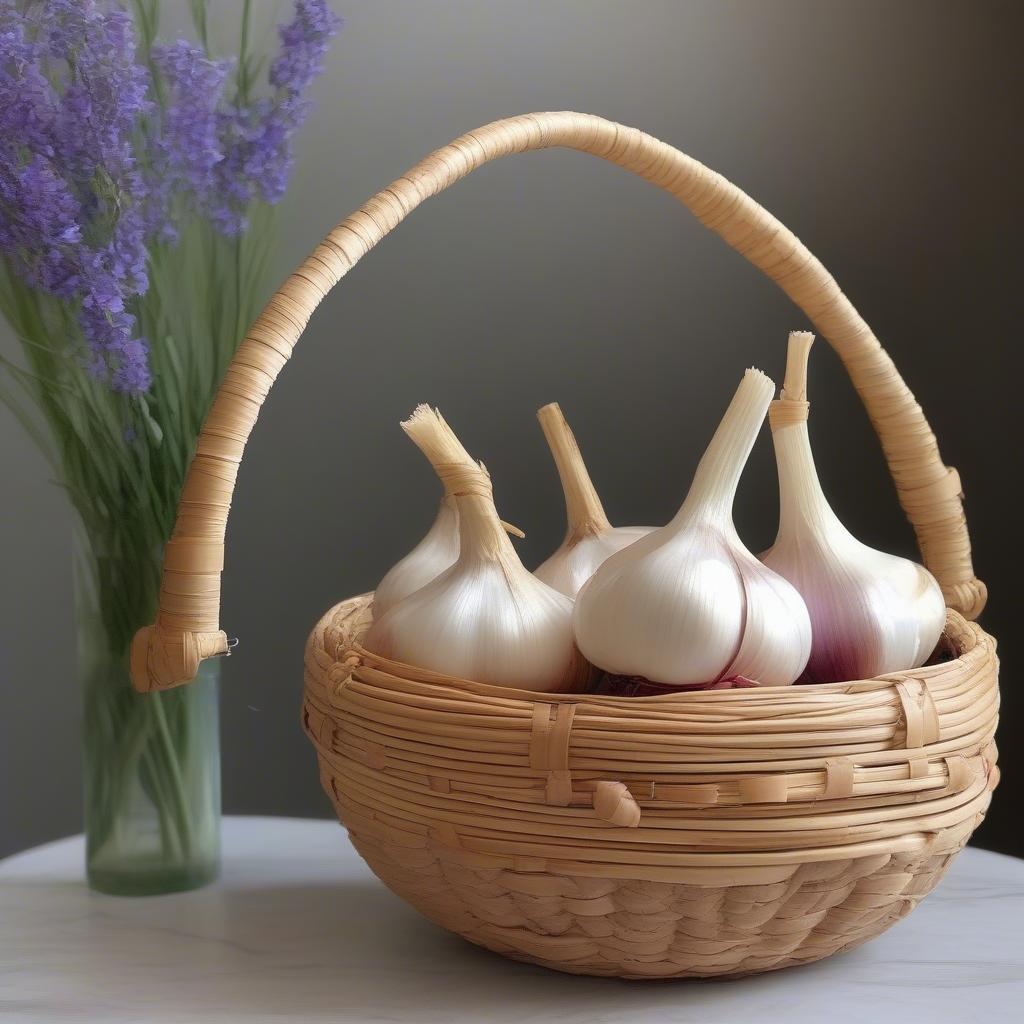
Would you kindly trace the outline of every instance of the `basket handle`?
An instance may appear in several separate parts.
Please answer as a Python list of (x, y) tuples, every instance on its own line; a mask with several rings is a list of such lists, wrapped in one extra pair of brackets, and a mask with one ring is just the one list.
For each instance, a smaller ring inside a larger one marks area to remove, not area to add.
[(784, 290), (840, 355), (879, 435), (902, 506), (915, 529), (923, 560), (940, 582), (948, 605), (973, 619), (985, 604), (986, 588), (974, 575), (957, 473), (942, 464), (934, 435), (892, 361), (826, 269), (789, 230), (734, 184), (676, 149), (637, 130), (592, 115), (549, 111), (499, 120), (467, 134), (422, 160), (335, 227), (279, 289), (249, 330), (229, 366), (205, 422), (183, 488), (175, 527), (166, 548), (156, 623), (140, 630), (132, 642), (132, 677), (139, 690), (158, 690), (191, 681), (202, 659), (228, 652), (228, 639), (219, 626), (220, 583), (227, 518), (238, 467), (261, 406), (317, 305), (357, 261), (422, 202), (490, 161), (505, 155), (559, 146), (590, 153), (629, 170), (668, 192)]

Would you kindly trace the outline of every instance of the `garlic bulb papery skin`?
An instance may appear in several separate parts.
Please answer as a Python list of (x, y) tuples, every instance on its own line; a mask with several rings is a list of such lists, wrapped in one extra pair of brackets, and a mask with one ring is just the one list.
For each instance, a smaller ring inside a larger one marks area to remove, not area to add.
[(672, 521), (607, 559), (578, 593), (573, 621), (577, 644), (586, 658), (604, 671), (670, 685), (706, 683), (743, 675), (764, 685), (789, 685), (801, 674), (811, 647), (810, 625), (805, 605), (793, 586), (758, 561), (740, 541), (731, 517), (737, 485), (774, 393), (774, 383), (759, 370), (748, 370), (699, 464), (686, 500)]
[(441, 502), (437, 515), (429, 531), (411, 551), (388, 571), (374, 592), (373, 613), (379, 617), (404, 598), (418, 590), (438, 576), (456, 561), (459, 553), (459, 535), (458, 514), (454, 497), (446, 494)]
[(589, 674), (589, 668), (576, 650), (571, 629), (572, 601), (533, 576), (522, 564), (497, 515), (493, 502), (491, 481), (484, 467), (462, 457), (464, 452), (439, 415), (421, 406), (403, 426), (426, 455), (458, 505), (461, 550), (455, 563), (428, 584), (403, 599), (373, 623), (364, 640), (365, 648), (388, 658), (477, 682), (555, 693), (579, 688)]
[(932, 653), (945, 626), (946, 610), (940, 587), (929, 571), (912, 561), (873, 549), (854, 538), (835, 514), (821, 489), (810, 444), (807, 422), (809, 407), (806, 397), (806, 363), (813, 336), (805, 331), (791, 333), (783, 395), (769, 410), (779, 475), (780, 519), (776, 543), (761, 556), (764, 563), (792, 583), (804, 598), (811, 618), (813, 639), (811, 654), (801, 681), (823, 683), (871, 678), (895, 671), (920, 667)]
[(613, 527), (609, 521), (587, 470), (575, 438), (556, 402), (540, 408), (537, 414), (557, 467), (565, 498), (567, 518), (567, 532), (559, 548), (533, 572), (537, 577), (555, 589), (573, 598), (598, 567), (611, 555), (651, 532), (653, 527)]
[[(396, 604), (434, 579), (455, 562), (460, 550), (458, 509), (455, 497), (446, 489), (436, 517), (429, 531), (414, 548), (388, 571), (374, 592), (373, 615), (379, 617)], [(468, 464), (476, 465), (436, 410), (431, 414), (438, 417), (440, 428), (449, 434), (449, 443), (456, 447), (460, 458)], [(503, 522), (503, 526), (506, 531), (520, 537), (525, 536), (518, 528)]]

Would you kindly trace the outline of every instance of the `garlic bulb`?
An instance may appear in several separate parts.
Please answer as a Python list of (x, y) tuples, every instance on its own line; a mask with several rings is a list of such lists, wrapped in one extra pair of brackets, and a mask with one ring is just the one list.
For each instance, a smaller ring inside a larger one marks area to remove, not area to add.
[(496, 685), (551, 692), (577, 688), (589, 673), (574, 644), (571, 625), (572, 601), (537, 579), (524, 568), (495, 511), (490, 478), (483, 466), (473, 462), (438, 412), (421, 405), (402, 427), (426, 455), (458, 505), (460, 548), (457, 560), (439, 576), (392, 607), (372, 624), (365, 639), (366, 648), (387, 657), (451, 675)]
[[(378, 618), (400, 601), (427, 584), (455, 562), (459, 553), (459, 518), (456, 500), (447, 485), (436, 517), (429, 531), (414, 548), (388, 571), (374, 592), (373, 612)], [(503, 522), (503, 526), (506, 531), (520, 537), (525, 536), (518, 528)], [(472, 463), (471, 457), (460, 446), (462, 458)], [(444, 423), (443, 418), (435, 411), (435, 415)], [(443, 428), (451, 433), (445, 423)]]
[(536, 569), (534, 574), (545, 583), (573, 599), (581, 587), (608, 557), (652, 531), (652, 527), (612, 527), (590, 478), (575, 438), (556, 402), (542, 407), (537, 414), (555, 461), (564, 493), (568, 526), (564, 540), (557, 550)]
[(379, 617), (404, 598), (430, 582), (456, 561), (459, 551), (459, 533), (457, 508), (454, 497), (444, 494), (435, 520), (428, 532), (412, 550), (389, 570), (375, 590), (373, 601), (373, 614)]
[(689, 493), (674, 520), (607, 559), (578, 593), (573, 621), (578, 647), (591, 662), (607, 672), (672, 685), (689, 685), (743, 676), (766, 685), (791, 684), (803, 670), (810, 648), (810, 625), (804, 603), (793, 587), (759, 562), (740, 541), (732, 521), (732, 508), (739, 479), (775, 390), (772, 381), (758, 370), (748, 370), (697, 468)]
[(872, 549), (854, 538), (832, 510), (819, 484), (807, 428), (806, 366), (813, 335), (803, 331), (790, 334), (786, 374), (781, 400), (772, 403), (769, 413), (779, 474), (780, 520), (776, 542), (762, 557), (763, 562), (793, 584), (807, 603), (813, 634), (812, 650), (802, 681), (827, 682), (861, 679), (922, 665), (934, 649), (945, 623), (945, 602), (937, 582), (925, 568), (909, 560)]

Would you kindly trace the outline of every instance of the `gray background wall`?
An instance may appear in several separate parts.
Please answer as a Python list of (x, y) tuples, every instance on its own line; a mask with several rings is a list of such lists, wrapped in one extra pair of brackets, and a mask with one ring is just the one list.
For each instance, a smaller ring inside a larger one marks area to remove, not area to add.
[[(1014, 813), (1020, 768), (1019, 628), (1019, 513), (1007, 497), (1019, 469), (1018, 400), (1021, 256), (1020, 5), (989, 0), (817, 0), (633, 2), (334, 0), (347, 22), (315, 91), (317, 108), (301, 136), (272, 277), (279, 281), (336, 221), (434, 147), (494, 118), (539, 109), (580, 109), (634, 125), (677, 145), (737, 182), (794, 229), (833, 272), (891, 352), (929, 415), (947, 462), (962, 470), (980, 574), (993, 590), (983, 623), (1004, 641), (1003, 785), (978, 843), (1024, 854)], [(227, 667), (223, 698), (224, 800), (227, 811), (328, 816), (311, 753), (298, 728), (302, 647), (307, 632), (330, 603), (368, 588), (421, 534), (432, 517), (438, 487), (396, 424), (419, 400), (436, 403), (493, 472), (503, 515), (529, 531), (520, 551), (534, 565), (560, 540), (563, 515), (556, 477), (532, 413), (543, 402), (559, 399), (574, 426), (614, 522), (663, 522), (673, 511), (744, 365), (782, 375), (786, 331), (806, 323), (783, 295), (666, 197), (621, 170), (580, 154), (547, 152), (503, 160), (429, 203), (359, 266), (321, 308), (265, 409), (243, 466), (229, 533), (222, 622), (243, 644)], [(73, 664), (68, 511), (33, 449), (0, 407), (0, 854), (80, 829), (80, 697)], [(835, 356), (823, 345), (814, 353), (815, 439), (824, 485), (851, 528), (870, 544), (909, 554), (914, 548), (869, 426)], [(772, 538), (777, 502), (770, 446), (764, 436), (743, 482), (736, 521), (754, 551)]]

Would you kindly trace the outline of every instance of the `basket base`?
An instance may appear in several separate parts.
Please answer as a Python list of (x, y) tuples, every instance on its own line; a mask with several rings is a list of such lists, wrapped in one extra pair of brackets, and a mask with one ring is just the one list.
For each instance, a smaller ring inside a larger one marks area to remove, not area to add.
[(516, 872), (498, 868), (472, 868), (445, 857), (442, 849), (405, 849), (349, 832), (356, 849), (384, 884), (434, 922), (480, 946), (513, 959), (572, 974), (615, 977), (634, 980), (739, 977), (806, 964), (865, 943), (907, 915), (938, 883), (966, 838), (940, 853), (935, 851), (885, 855), (794, 865), (789, 880), (765, 885), (700, 886), (626, 879)]

